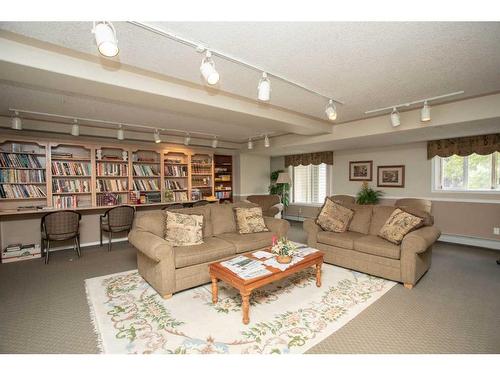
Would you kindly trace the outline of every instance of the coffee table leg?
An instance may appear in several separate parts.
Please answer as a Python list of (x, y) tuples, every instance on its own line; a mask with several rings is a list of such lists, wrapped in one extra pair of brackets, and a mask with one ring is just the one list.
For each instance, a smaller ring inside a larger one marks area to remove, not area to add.
[(211, 277), (212, 285), (212, 301), (214, 304), (218, 302), (218, 289), (217, 278), (213, 277)]
[(317, 287), (321, 287), (321, 271), (322, 263), (318, 263), (317, 265), (316, 263), (316, 283)]
[(250, 293), (248, 292), (240, 292), (242, 299), (242, 308), (243, 318), (242, 320), (244, 324), (248, 324), (249, 322), (249, 303)]

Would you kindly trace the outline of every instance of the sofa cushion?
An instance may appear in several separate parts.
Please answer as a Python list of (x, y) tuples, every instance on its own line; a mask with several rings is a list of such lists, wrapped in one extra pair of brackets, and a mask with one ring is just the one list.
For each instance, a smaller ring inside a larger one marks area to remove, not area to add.
[(423, 226), (423, 219), (397, 208), (394, 211), (379, 232), (379, 236), (391, 242), (396, 244), (400, 244), (404, 236), (411, 231), (420, 227)]
[(255, 207), (259, 207), (255, 203), (243, 202), (232, 203), (230, 204), (214, 204), (210, 205), (211, 210), (211, 214), (212, 230), (214, 236), (223, 233), (228, 233), (237, 231), (234, 209), (236, 207), (248, 208)]
[(219, 238), (211, 237), (212, 238), (207, 238), (203, 244), (191, 246), (183, 246), (175, 247), (174, 250), (175, 264), (176, 268), (180, 268), (205, 263), (218, 261), (218, 260), (235, 254), (235, 247), (230, 243)]
[(370, 225), (369, 234), (374, 235), (378, 235), (378, 234), (385, 223), (392, 213), (396, 207), (390, 206), (378, 205), (374, 205), (372, 208), (373, 211)]
[(364, 236), (364, 234), (348, 231), (342, 233), (338, 233), (326, 231), (320, 231), (317, 236), (317, 242), (338, 247), (348, 249), (354, 249), (354, 240)]
[(218, 235), (217, 237), (222, 239), (233, 244), (236, 248), (237, 253), (252, 251), (264, 248), (272, 245), (272, 239), (274, 235), (272, 232), (262, 232), (258, 233), (245, 234), (231, 233), (226, 233)]
[(354, 250), (373, 255), (389, 258), (396, 259), (400, 259), (400, 246), (392, 243), (377, 236), (373, 235), (366, 235), (361, 237), (354, 240)]
[(138, 212), (135, 217), (133, 225), (134, 229), (141, 231), (150, 232), (154, 234), (159, 237), (164, 238), (165, 231), (164, 216), (164, 211), (158, 210), (147, 212)]
[(176, 212), (184, 214), (197, 215), (203, 215), (203, 238), (212, 237), (213, 233), (212, 234), (212, 229), (210, 205), (205, 205), (203, 206), (194, 207), (188, 208), (183, 208), (170, 210), (167, 212)]
[(326, 231), (339, 232), (345, 232), (354, 213), (354, 211), (341, 205), (334, 202), (330, 199), (326, 198), (323, 206), (320, 211), (320, 212), (316, 221), (319, 226)]
[(165, 230), (165, 240), (173, 246), (189, 246), (198, 245), (203, 243), (203, 215), (191, 215), (174, 212), (170, 212), (166, 211)]
[(265, 224), (262, 213), (262, 208), (258, 207), (246, 208), (236, 207), (234, 209), (236, 218), (236, 222), (239, 234), (257, 233), (269, 231)]
[(363, 205), (351, 204), (347, 203), (347, 204), (342, 205), (354, 211), (354, 214), (349, 224), (348, 231), (356, 232), (364, 234), (368, 234), (369, 232), (372, 215), (373, 206), (369, 205)]

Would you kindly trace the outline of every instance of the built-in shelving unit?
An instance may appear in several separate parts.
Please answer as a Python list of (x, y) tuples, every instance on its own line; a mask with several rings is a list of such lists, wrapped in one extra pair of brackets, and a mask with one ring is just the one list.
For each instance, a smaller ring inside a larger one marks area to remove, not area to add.
[(134, 193), (129, 195), (130, 202), (133, 202), (138, 199), (142, 203), (154, 203), (161, 202), (161, 156), (158, 152), (150, 150), (138, 150), (133, 152), (132, 157), (132, 174), (131, 189)]
[(129, 151), (121, 148), (104, 147), (96, 149), (95, 154), (96, 190), (96, 206), (114, 205), (128, 202), (129, 180)]
[(191, 158), (191, 200), (203, 199), (214, 195), (213, 174), (214, 174), (213, 165), (213, 159), (212, 155), (206, 154), (194, 154)]
[(164, 200), (168, 202), (182, 202), (190, 200), (190, 174), (189, 163), (190, 159), (189, 155), (181, 152), (168, 152), (164, 154), (163, 169), (164, 177), (163, 190), (164, 188), (163, 194)]
[(232, 202), (233, 200), (232, 189), (233, 191), (232, 156), (230, 155), (214, 155), (214, 185), (215, 197), (222, 201), (227, 201)]

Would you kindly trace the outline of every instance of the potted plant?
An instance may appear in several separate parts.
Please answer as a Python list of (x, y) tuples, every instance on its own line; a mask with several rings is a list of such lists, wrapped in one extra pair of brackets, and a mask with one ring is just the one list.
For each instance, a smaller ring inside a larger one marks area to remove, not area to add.
[(276, 259), (279, 263), (286, 264), (291, 263), (293, 256), (297, 251), (297, 247), (294, 243), (290, 241), (285, 237), (279, 238), (281, 239), (276, 240), (276, 237), (273, 237), (273, 245), (271, 249), (271, 253), (276, 254)]
[(357, 193), (356, 198), (356, 203), (361, 205), (376, 204), (379, 202), (380, 198), (384, 193), (383, 192), (379, 190), (375, 190), (370, 187), (367, 182), (363, 182), (362, 186), (359, 192)]

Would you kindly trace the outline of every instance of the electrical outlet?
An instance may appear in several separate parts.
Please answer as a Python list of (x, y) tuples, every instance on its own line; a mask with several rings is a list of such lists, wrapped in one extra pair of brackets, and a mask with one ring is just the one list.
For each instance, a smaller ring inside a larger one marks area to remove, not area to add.
[(494, 227), (493, 230), (493, 234), (498, 235), (500, 235), (500, 228), (498, 227)]

